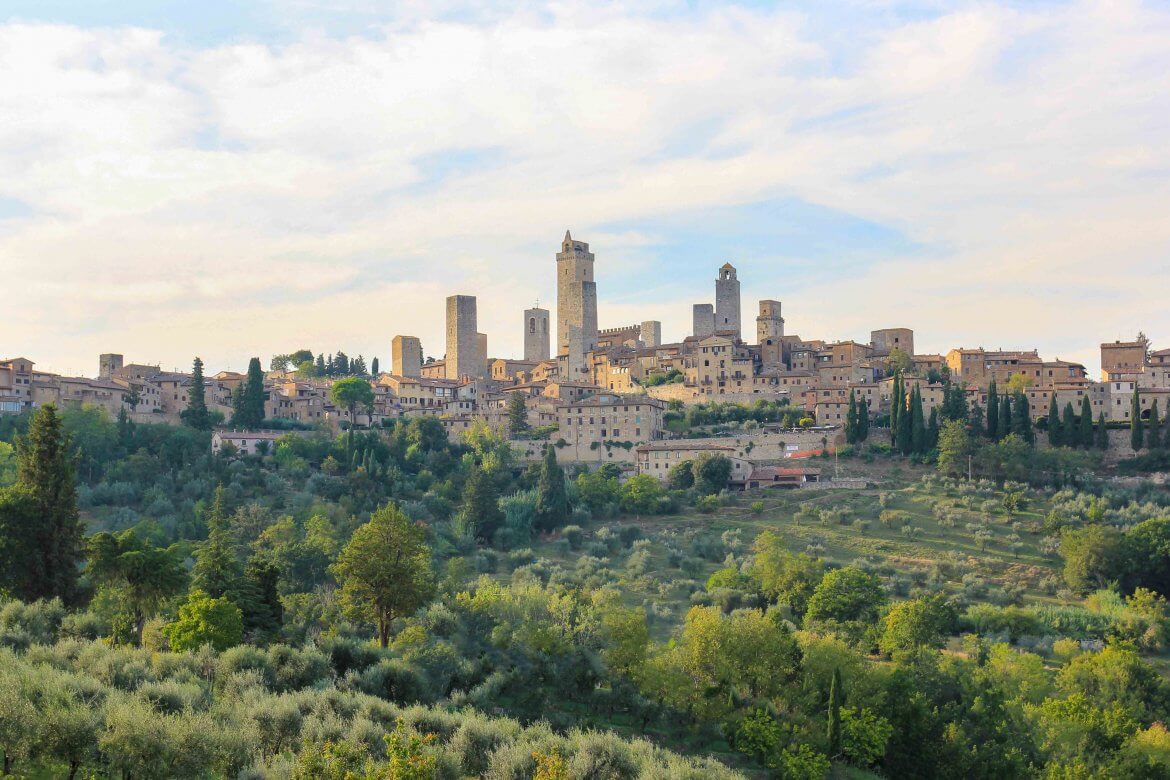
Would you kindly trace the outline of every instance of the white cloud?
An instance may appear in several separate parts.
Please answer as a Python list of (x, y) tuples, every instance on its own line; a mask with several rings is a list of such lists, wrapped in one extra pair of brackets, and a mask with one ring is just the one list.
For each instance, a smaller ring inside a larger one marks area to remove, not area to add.
[[(0, 222), (0, 263), (7, 292), (0, 353), (27, 353), (49, 368), (88, 365), (98, 350), (181, 365), (197, 350), (214, 366), (304, 345), (386, 355), (394, 332), (420, 334), (429, 353), (441, 354), (443, 296), (459, 291), (480, 294), (480, 318), (496, 355), (519, 350), (519, 311), (535, 299), (554, 301), (552, 256), (565, 226), (594, 245), (605, 320), (663, 319), (667, 336), (684, 334), (690, 305), (623, 289), (620, 304), (606, 305), (606, 283), (645, 264), (657, 238), (637, 220), (753, 201), (782, 193), (895, 228), (931, 250), (923, 257), (891, 258), (863, 271), (809, 280), (801, 298), (786, 297), (778, 279), (745, 279), (745, 314), (756, 297), (783, 297), (789, 329), (810, 337), (862, 337), (872, 328), (901, 323), (916, 328), (921, 349), (976, 343), (1029, 346), (1094, 364), (1094, 344), (1144, 329), (1162, 344), (1170, 337), (1170, 316), (1155, 290), (1170, 283), (1170, 132), (1170, 14), (1138, 3), (1084, 3), (1028, 9), (976, 4), (926, 20), (859, 31), (847, 43), (817, 39), (811, 20), (797, 15), (728, 8), (687, 15), (570, 3), (491, 14), (478, 23), (436, 22), (414, 11), (373, 37), (330, 37), (310, 30), (290, 45), (235, 44), (189, 49), (152, 30), (0, 25), (0, 196), (27, 203), (34, 215)], [(632, 227), (612, 236), (590, 228), (619, 220)], [(709, 273), (696, 278), (693, 300), (709, 297)]]

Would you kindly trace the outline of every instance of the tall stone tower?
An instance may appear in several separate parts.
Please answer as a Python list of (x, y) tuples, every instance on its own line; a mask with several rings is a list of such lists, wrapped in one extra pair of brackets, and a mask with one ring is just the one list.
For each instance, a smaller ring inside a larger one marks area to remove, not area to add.
[(783, 350), (784, 320), (781, 314), (781, 302), (773, 300), (760, 300), (759, 305), (759, 315), (756, 320), (757, 326), (757, 340), (763, 365), (768, 366), (778, 365), (783, 362)]
[(692, 327), (692, 335), (697, 339), (702, 339), (714, 334), (715, 330), (715, 312), (714, 307), (710, 304), (693, 304)]
[(488, 336), (484, 333), (476, 333), (477, 352), (479, 357), (479, 364), (481, 368), (481, 372), (485, 375), (490, 371), (488, 364)]
[(661, 331), (661, 322), (657, 321), (643, 321), (640, 327), (640, 339), (645, 347), (656, 347), (660, 346), (662, 342)]
[(122, 354), (112, 353), (104, 353), (99, 356), (99, 378), (104, 379), (109, 379), (114, 373), (123, 368), (124, 362), (124, 358)]
[(741, 336), (740, 301), (740, 284), (736, 274), (736, 269), (729, 263), (725, 263), (719, 270), (719, 274), (716, 281), (715, 302), (715, 331), (722, 333), (733, 334), (738, 340)]
[(529, 361), (541, 361), (550, 359), (550, 314), (549, 310), (537, 307), (524, 310), (524, 360)]
[(560, 251), (556, 254), (557, 270), (558, 355), (568, 353), (570, 332), (573, 327), (581, 329), (581, 337), (586, 352), (596, 345), (598, 331), (597, 318), (597, 293), (594, 278), (594, 256), (587, 243), (573, 240), (567, 230)]
[(392, 373), (397, 376), (408, 377), (420, 377), (423, 357), (421, 343), (417, 337), (411, 336), (395, 335), (392, 341)]
[(446, 298), (446, 342), (445, 373), (447, 379), (458, 380), (464, 377), (480, 377), (483, 373), (480, 356), (480, 347), (477, 330), (477, 304), (475, 296), (461, 295), (453, 295)]

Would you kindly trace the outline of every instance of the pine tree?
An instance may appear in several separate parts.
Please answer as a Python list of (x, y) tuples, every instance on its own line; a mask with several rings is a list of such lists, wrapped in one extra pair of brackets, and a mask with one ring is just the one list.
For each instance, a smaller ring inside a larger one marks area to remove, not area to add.
[(218, 486), (215, 491), (212, 504), (207, 520), (208, 536), (196, 552), (191, 588), (201, 590), (213, 598), (238, 595), (243, 577), (243, 571), (239, 558), (238, 544), (232, 529), (227, 511), (224, 487)]
[(374, 357), (371, 362), (370, 372), (373, 377), (377, 378), (380, 374), (379, 361), (377, 357)]
[(1079, 441), (1081, 446), (1087, 449), (1092, 447), (1094, 443), (1093, 428), (1093, 420), (1091, 410), (1091, 404), (1088, 395), (1084, 395), (1082, 398), (1080, 415), (1079, 420)]
[(927, 447), (928, 451), (937, 448), (940, 430), (938, 420), (937, 407), (933, 407), (931, 411), (927, 428)]
[(546, 446), (537, 488), (537, 498), (534, 514), (534, 526), (540, 531), (550, 531), (566, 524), (570, 511), (564, 473), (557, 462), (554, 447)]
[(1161, 422), (1159, 416), (1158, 401), (1155, 399), (1151, 407), (1149, 418), (1146, 425), (1146, 447), (1152, 450), (1161, 448), (1163, 443), (1162, 441)]
[(1004, 438), (1007, 434), (1011, 433), (1012, 419), (1012, 411), (1009, 395), (1005, 394), (1001, 397), (999, 416), (998, 414), (997, 440)]
[(926, 429), (923, 414), (923, 407), (920, 387), (916, 386), (912, 392), (911, 399), (911, 448), (914, 453), (920, 454), (926, 452)]
[(1076, 422), (1076, 416), (1073, 408), (1071, 402), (1067, 402), (1063, 411), (1062, 432), (1061, 438), (1065, 446), (1072, 447), (1082, 446), (1079, 437), (1079, 429)]
[(203, 371), (203, 361), (198, 357), (194, 357), (193, 368), (188, 397), (187, 407), (180, 415), (183, 422), (191, 428), (204, 431), (212, 429), (211, 418), (207, 408), (205, 397), (205, 383)]
[(23, 595), (26, 600), (58, 597), (67, 604), (75, 603), (78, 596), (78, 567), (83, 558), (82, 525), (77, 508), (74, 475), (74, 458), (71, 452), (71, 443), (53, 404), (46, 404), (36, 411), (25, 435), (16, 438), (17, 486), (25, 491), (32, 513), (31, 522), (19, 530), (27, 557), (21, 564), (28, 574)]
[(852, 444), (858, 442), (858, 412), (856, 395), (854, 390), (850, 388), (845, 424), (845, 435), (847, 444)]
[(1030, 405), (1025, 394), (1021, 391), (1017, 391), (1013, 404), (1012, 431), (1029, 444), (1034, 444), (1035, 440), (1034, 430), (1030, 410)]
[(1060, 446), (1064, 443), (1062, 435), (1063, 431), (1060, 424), (1060, 419), (1057, 407), (1056, 396), (1054, 391), (1050, 401), (1050, 406), (1047, 419), (1047, 432), (1050, 445), (1054, 447)]
[(1109, 440), (1107, 426), (1103, 412), (1099, 414), (1095, 434), (1094, 443), (1097, 449), (1104, 451), (1109, 448)]
[(1135, 387), (1131, 401), (1131, 447), (1136, 452), (1142, 448), (1143, 444), (1143, 426), (1140, 414), (1140, 401), (1138, 391), (1135, 383)]
[(246, 380), (237, 387), (237, 397), (233, 399), (233, 411), (232, 426), (240, 429), (249, 430), (259, 428), (262, 424), (265, 416), (264, 403), (264, 377), (259, 358), (254, 357), (250, 359)]
[(841, 709), (843, 702), (843, 687), (839, 667), (834, 669), (829, 692), (827, 727), (828, 751), (830, 760), (840, 757), (842, 750)]
[(997, 440), (999, 436), (999, 401), (996, 382), (993, 378), (989, 385), (987, 400), (986, 423), (986, 433), (988, 438), (993, 441)]

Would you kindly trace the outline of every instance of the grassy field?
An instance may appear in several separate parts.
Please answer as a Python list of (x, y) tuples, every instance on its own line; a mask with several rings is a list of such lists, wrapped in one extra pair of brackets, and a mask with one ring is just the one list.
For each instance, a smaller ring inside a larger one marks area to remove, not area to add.
[(1050, 508), (1048, 498), (1034, 491), (998, 490), (987, 484), (981, 489), (945, 483), (904, 468), (879, 487), (862, 490), (798, 490), (734, 496), (710, 515), (689, 509), (678, 515), (655, 517), (620, 517), (592, 522), (574, 550), (561, 535), (539, 540), (532, 546), (536, 555), (598, 585), (616, 581), (628, 603), (642, 603), (651, 609), (655, 634), (664, 637), (680, 621), (696, 591), (714, 571), (743, 560), (756, 536), (767, 529), (782, 537), (793, 552), (808, 552), (836, 565), (860, 565), (886, 578), (896, 597), (907, 597), (929, 582), (974, 601), (1059, 603), (1059, 558), (1042, 550), (1043, 521)]

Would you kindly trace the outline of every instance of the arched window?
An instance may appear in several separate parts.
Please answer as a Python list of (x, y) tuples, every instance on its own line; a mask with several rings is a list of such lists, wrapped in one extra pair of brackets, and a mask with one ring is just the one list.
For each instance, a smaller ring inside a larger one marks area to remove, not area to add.
[(529, 334), (535, 334), (536, 330), (536, 326), (535, 325), (536, 321), (534, 317), (529, 320)]

